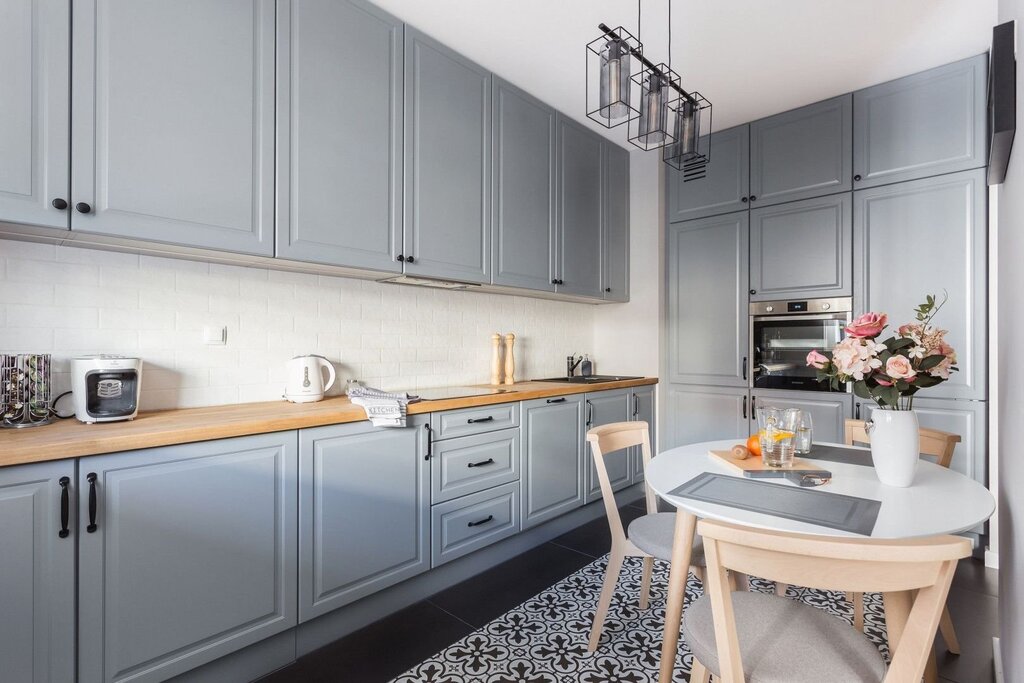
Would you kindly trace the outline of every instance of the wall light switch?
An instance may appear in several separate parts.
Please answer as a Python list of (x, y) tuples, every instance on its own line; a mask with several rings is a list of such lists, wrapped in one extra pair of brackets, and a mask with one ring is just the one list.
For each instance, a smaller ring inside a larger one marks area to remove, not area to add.
[(226, 345), (227, 333), (227, 326), (204, 326), (203, 331), (203, 343), (207, 345)]

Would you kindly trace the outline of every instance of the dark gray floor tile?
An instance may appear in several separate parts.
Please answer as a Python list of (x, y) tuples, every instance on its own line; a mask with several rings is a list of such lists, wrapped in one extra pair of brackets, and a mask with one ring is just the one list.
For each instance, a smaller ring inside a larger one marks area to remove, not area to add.
[(946, 650), (941, 638), (937, 639), (936, 652), (939, 675), (956, 683), (974, 683), (993, 680), (994, 675), (992, 638), (998, 634), (998, 597), (954, 587), (950, 592), (947, 603), (960, 643), (961, 655), (952, 655)]
[[(609, 552), (611, 545), (611, 538), (608, 520), (604, 517), (600, 517), (574, 530), (554, 539), (552, 543), (571, 549), (584, 554), (592, 558), (597, 558)], [(645, 514), (645, 510), (631, 505), (627, 505), (619, 508), (620, 517), (624, 527), (628, 528), (629, 523), (635, 519)]]
[(967, 558), (959, 562), (952, 584), (953, 589), (963, 589), (998, 597), (998, 570), (987, 568), (982, 560), (971, 558)]

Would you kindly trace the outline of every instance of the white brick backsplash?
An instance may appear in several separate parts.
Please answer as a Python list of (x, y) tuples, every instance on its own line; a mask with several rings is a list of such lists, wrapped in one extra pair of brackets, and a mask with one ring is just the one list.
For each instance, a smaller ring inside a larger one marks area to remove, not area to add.
[[(416, 390), (433, 386), (486, 383), (490, 377), (491, 333), (515, 332), (517, 379), (562, 374), (567, 353), (592, 351), (594, 306), (472, 292), (443, 291), (375, 282), (27, 242), (0, 240), (0, 352), (47, 352), (55, 354), (54, 390), (69, 389), (68, 358), (87, 353), (120, 353), (144, 358), (141, 409), (149, 410), (280, 399), (286, 380), (285, 364), (294, 354), (319, 353), (334, 361), (339, 379), (330, 394), (343, 393), (347, 379), (357, 378), (387, 390)], [(227, 346), (203, 345), (201, 329), (206, 324), (228, 326)]]

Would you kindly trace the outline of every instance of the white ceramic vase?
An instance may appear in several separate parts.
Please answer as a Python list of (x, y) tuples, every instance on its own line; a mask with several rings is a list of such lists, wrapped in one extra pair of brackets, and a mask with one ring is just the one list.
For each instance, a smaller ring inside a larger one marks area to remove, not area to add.
[(872, 412), (869, 425), (870, 446), (873, 464), (879, 480), (884, 484), (896, 487), (908, 487), (912, 485), (920, 459), (920, 443), (918, 418), (915, 412), (910, 410), (887, 410), (877, 409)]

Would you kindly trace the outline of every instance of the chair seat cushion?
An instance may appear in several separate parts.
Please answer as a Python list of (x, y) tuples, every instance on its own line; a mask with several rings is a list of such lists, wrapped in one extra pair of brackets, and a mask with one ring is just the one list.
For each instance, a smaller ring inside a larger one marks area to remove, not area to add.
[[(634, 543), (640, 549), (656, 558), (667, 561), (671, 560), (676, 514), (669, 512), (648, 514), (638, 518), (629, 524), (627, 532), (628, 539)], [(706, 567), (703, 545), (698, 535), (695, 539), (690, 562), (691, 566)]]
[[(759, 593), (731, 592), (745, 680), (749, 683), (865, 683), (876, 683), (883, 680), (886, 670), (885, 662), (876, 646), (863, 634), (844, 621), (824, 611), (790, 599)], [(713, 674), (718, 675), (720, 670), (710, 598), (705, 595), (689, 606), (685, 612), (682, 626), (683, 634), (694, 656)]]

